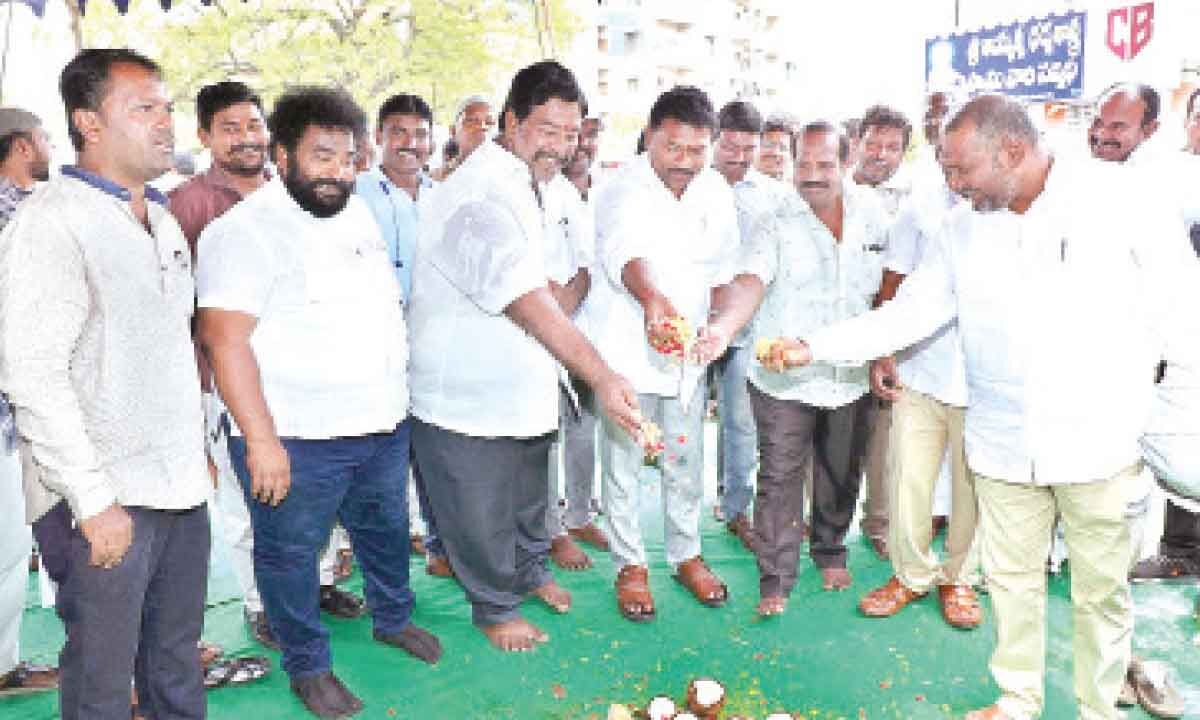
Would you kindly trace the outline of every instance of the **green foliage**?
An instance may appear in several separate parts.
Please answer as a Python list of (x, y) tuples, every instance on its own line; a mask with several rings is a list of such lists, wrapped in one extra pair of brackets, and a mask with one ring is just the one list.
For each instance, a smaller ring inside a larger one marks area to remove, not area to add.
[[(419, 93), (432, 105), (437, 120), (446, 123), (460, 97), (477, 92), (501, 94), (513, 70), (542, 56), (548, 35), (556, 48), (564, 48), (581, 25), (564, 0), (218, 0), (206, 8), (197, 0), (177, 0), (171, 11), (164, 14), (156, 0), (134, 0), (127, 16), (120, 17), (108, 2), (90, 2), (83, 24), (85, 46), (131, 46), (148, 53), (163, 65), (169, 89), (181, 110), (190, 110), (196, 91), (205, 84), (227, 78), (241, 79), (259, 90), (268, 102), (291, 84), (336, 84), (348, 90), (370, 114), (390, 94), (405, 92)], [(545, 31), (544, 17), (550, 17), (551, 33)]]

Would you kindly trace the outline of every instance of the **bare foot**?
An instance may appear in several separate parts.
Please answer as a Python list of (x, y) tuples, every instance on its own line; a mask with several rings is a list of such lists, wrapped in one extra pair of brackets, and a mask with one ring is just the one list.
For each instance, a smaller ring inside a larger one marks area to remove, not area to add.
[(602, 529), (593, 522), (589, 522), (581, 527), (568, 529), (568, 533), (577, 540), (590, 545), (601, 551), (610, 551), (610, 543), (606, 535)]
[(498, 649), (505, 652), (527, 652), (533, 650), (537, 644), (548, 639), (546, 635), (522, 618), (516, 619), (480, 628), (491, 643)]
[(580, 571), (592, 568), (592, 562), (588, 555), (581, 550), (570, 535), (564, 534), (551, 539), (550, 559), (558, 566), (564, 569), (572, 571)]
[(764, 617), (768, 617), (782, 614), (786, 610), (787, 602), (787, 598), (779, 596), (768, 596), (760, 599), (756, 610), (758, 615)]
[(570, 593), (565, 589), (558, 585), (556, 581), (552, 580), (551, 581), (533, 590), (530, 595), (535, 596), (541, 600), (548, 606), (557, 613), (564, 614), (568, 612), (571, 606), (572, 599)]
[(850, 587), (852, 579), (850, 574), (846, 568), (822, 568), (821, 573), (823, 584), (823, 589), (827, 591), (834, 590), (844, 590)]

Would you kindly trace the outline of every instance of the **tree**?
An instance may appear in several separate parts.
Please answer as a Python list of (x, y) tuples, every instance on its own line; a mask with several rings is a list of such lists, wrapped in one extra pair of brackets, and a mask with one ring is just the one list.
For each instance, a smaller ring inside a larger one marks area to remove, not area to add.
[(268, 101), (294, 84), (335, 84), (346, 89), (370, 112), (388, 95), (403, 91), (420, 94), (432, 105), (437, 120), (446, 122), (461, 96), (504, 86), (516, 67), (565, 45), (580, 25), (563, 0), (373, 0), (216, 0), (208, 8), (196, 0), (180, 0), (165, 14), (155, 0), (134, 0), (127, 16), (120, 17), (108, 3), (91, 2), (83, 22), (85, 46), (126, 45), (144, 50), (162, 63), (170, 90), (179, 107), (190, 107), (197, 90), (206, 83), (232, 77), (251, 83)]

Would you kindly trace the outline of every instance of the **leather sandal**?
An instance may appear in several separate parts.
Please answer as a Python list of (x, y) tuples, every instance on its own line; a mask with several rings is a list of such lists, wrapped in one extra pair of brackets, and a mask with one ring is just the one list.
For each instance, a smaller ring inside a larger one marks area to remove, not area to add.
[(973, 629), (981, 623), (983, 618), (983, 613), (976, 594), (973, 589), (968, 586), (958, 585), (941, 585), (937, 588), (943, 616), (947, 623), (956, 628), (963, 629)]
[(679, 564), (674, 578), (690, 591), (701, 604), (710, 607), (721, 607), (728, 601), (728, 588), (706, 565), (700, 555)]
[(892, 617), (907, 605), (924, 597), (927, 593), (913, 591), (902, 583), (897, 576), (892, 576), (886, 584), (866, 594), (859, 602), (859, 610), (866, 617)]
[(653, 598), (648, 585), (648, 569), (642, 566), (628, 565), (621, 568), (617, 575), (616, 584), (617, 602), (621, 615), (627, 619), (636, 622), (647, 622), (654, 619), (656, 615)]

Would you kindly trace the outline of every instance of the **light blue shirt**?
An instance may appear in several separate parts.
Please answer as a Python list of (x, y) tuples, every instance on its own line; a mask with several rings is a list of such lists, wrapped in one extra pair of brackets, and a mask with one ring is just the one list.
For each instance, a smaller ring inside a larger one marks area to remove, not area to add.
[[(356, 181), (356, 191), (366, 202), (379, 227), (385, 241), (388, 253), (406, 301), (411, 297), (411, 277), (417, 239), (418, 204), (408, 193), (390, 181), (378, 166), (360, 174)], [(432, 181), (422, 174), (419, 185), (422, 190), (432, 187)]]

